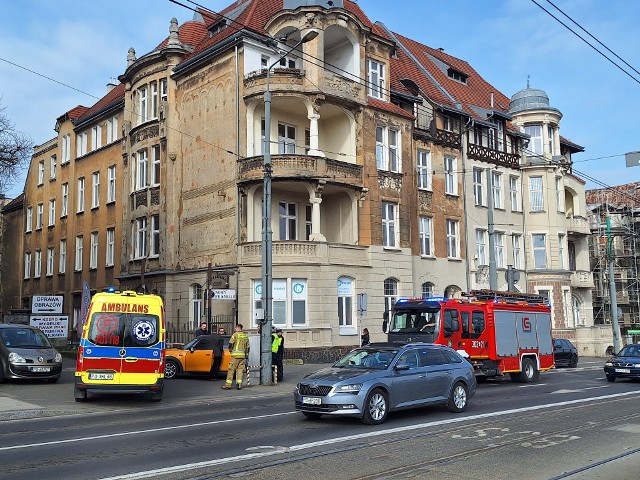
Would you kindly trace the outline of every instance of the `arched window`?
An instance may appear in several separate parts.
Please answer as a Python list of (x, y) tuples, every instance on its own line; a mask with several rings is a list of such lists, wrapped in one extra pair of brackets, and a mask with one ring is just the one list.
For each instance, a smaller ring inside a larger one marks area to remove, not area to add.
[(577, 296), (573, 295), (572, 298), (572, 304), (573, 316), (574, 326), (579, 326), (583, 325), (583, 319), (581, 318), (581, 314), (582, 302)]
[(198, 327), (201, 320), (202, 314), (202, 303), (203, 293), (202, 286), (195, 283), (190, 286), (190, 319), (192, 326), (194, 329)]
[(384, 289), (385, 307), (385, 311), (390, 311), (392, 307), (397, 300), (398, 292), (397, 280), (392, 278), (388, 278), (384, 280)]
[(353, 300), (355, 287), (354, 289), (354, 279), (344, 276), (338, 278), (337, 283), (338, 311), (339, 327), (353, 327), (353, 308), (354, 304)]
[(434, 288), (434, 284), (430, 282), (426, 282), (422, 284), (422, 298), (428, 298), (433, 296)]
[(445, 288), (444, 294), (445, 298), (459, 298), (462, 291), (461, 288), (456, 285), (450, 285)]

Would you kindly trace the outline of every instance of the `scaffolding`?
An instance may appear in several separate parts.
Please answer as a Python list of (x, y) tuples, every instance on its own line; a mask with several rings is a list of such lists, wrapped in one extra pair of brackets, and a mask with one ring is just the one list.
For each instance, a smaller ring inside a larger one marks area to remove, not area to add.
[(640, 181), (610, 188), (586, 190), (586, 200), (591, 234), (589, 241), (590, 262), (594, 278), (595, 288), (593, 294), (593, 311), (595, 324), (610, 324), (612, 319), (608, 266), (609, 262), (607, 215), (609, 219), (609, 224), (612, 246), (616, 292), (620, 329), (623, 337), (629, 334), (629, 330), (639, 329), (640, 323), (640, 279), (638, 274), (640, 265)]

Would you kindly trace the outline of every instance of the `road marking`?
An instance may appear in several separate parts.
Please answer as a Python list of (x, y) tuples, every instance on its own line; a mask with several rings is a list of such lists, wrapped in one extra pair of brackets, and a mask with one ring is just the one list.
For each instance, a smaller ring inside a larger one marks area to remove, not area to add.
[[(280, 447), (276, 450), (253, 453), (200, 462), (178, 465), (151, 470), (103, 478), (99, 480), (136, 480), (156, 477), (163, 475), (219, 465), (226, 464), (270, 456), (282, 453), (283, 450), (291, 452), (306, 450), (317, 447), (346, 442), (351, 442), (372, 437), (400, 433), (431, 427), (502, 416), (551, 408), (592, 402), (596, 400), (603, 400), (623, 397), (633, 395), (640, 395), (640, 392), (634, 391), (595, 397), (566, 401), (489, 413), (452, 418), (443, 420), (374, 431), (368, 431), (364, 433), (333, 438), (287, 447)], [(243, 419), (228, 420), (235, 422)]]
[(520, 385), (517, 387), (521, 388), (538, 387), (542, 386), (546, 386), (548, 384), (544, 383), (537, 383), (535, 384)]

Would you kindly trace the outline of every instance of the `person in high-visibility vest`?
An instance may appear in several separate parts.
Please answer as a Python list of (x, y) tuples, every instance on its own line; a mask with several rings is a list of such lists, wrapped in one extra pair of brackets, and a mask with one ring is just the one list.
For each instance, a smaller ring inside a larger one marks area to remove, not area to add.
[(246, 360), (249, 354), (249, 337), (243, 330), (243, 324), (237, 324), (234, 330), (235, 330), (229, 341), (229, 348), (231, 355), (231, 360), (227, 372), (227, 376), (225, 384), (222, 385), (221, 389), (232, 389), (234, 373), (236, 377), (236, 386), (237, 390), (241, 390), (242, 387), (243, 375), (246, 368)]
[[(283, 346), (284, 340), (282, 336), (282, 330), (273, 328), (272, 331), (272, 364), (277, 370), (277, 381), (279, 382), (283, 380)], [(272, 372), (272, 381), (274, 380)]]

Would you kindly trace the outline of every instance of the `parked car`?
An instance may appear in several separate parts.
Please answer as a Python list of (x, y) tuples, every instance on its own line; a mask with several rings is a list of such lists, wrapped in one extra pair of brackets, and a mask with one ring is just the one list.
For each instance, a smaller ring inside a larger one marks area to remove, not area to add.
[[(211, 339), (210, 335), (202, 335), (197, 337), (183, 346), (175, 348), (167, 348), (165, 352), (165, 379), (172, 379), (179, 375), (208, 375), (212, 365), (213, 359)], [(222, 361), (220, 369), (220, 374), (226, 374), (230, 359), (230, 355), (228, 348), (230, 336), (223, 336), (224, 346)]]
[(379, 424), (385, 421), (389, 412), (402, 409), (435, 405), (446, 405), (451, 412), (463, 412), (466, 408), (469, 400), (476, 392), (476, 381), (472, 365), (453, 350), (445, 346), (423, 343), (400, 344), (396, 343), (374, 343), (352, 351), (330, 367), (308, 375), (301, 380), (294, 390), (295, 408), (308, 418), (314, 419), (326, 415), (360, 417), (365, 424)]
[(0, 384), (6, 379), (45, 379), (51, 383), (58, 382), (62, 369), (62, 356), (52, 345), (47, 337), (40, 329), (26, 325), (10, 324), (0, 324)]
[(607, 379), (609, 382), (613, 382), (619, 378), (625, 378), (640, 379), (640, 344), (628, 344), (622, 348), (619, 352), (607, 360), (604, 367), (604, 371)]
[(566, 366), (572, 368), (576, 367), (579, 359), (577, 349), (569, 340), (557, 338), (553, 340), (554, 348), (554, 362), (556, 366)]

